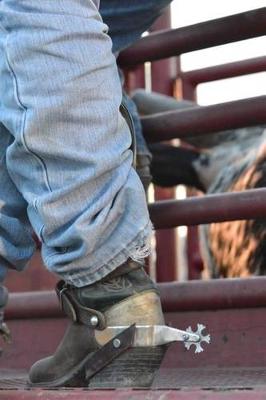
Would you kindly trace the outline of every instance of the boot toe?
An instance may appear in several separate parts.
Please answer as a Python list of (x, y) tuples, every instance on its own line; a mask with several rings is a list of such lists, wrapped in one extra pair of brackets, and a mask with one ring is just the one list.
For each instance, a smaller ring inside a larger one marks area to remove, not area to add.
[(46, 387), (47, 383), (54, 380), (54, 375), (49, 367), (50, 361), (52, 357), (48, 357), (43, 359), (42, 359), (34, 363), (30, 369), (29, 374), (29, 383), (33, 385), (40, 385), (45, 384)]

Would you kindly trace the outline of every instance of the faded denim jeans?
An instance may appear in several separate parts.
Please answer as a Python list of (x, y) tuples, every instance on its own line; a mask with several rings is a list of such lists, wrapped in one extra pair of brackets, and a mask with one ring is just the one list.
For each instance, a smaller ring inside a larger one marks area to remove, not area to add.
[[(112, 53), (112, 42), (98, 12), (99, 2), (90, 0), (0, 0), (0, 258), (0, 280), (4, 279), (8, 268), (23, 269), (35, 250), (35, 244), (32, 238), (33, 229), (42, 243), (42, 254), (44, 262), (48, 269), (75, 286), (84, 286), (102, 278), (130, 257), (138, 259), (148, 254), (151, 228), (142, 185), (132, 166), (131, 137), (128, 127), (119, 110), (122, 94), (115, 58)], [(130, 40), (118, 42), (119, 36), (114, 35), (114, 47), (119, 50), (121, 45), (129, 45)], [(128, 2), (118, 1), (118, 8), (127, 7)], [(136, 39), (136, 33), (132, 33), (132, 41)], [(131, 3), (142, 5), (143, 1)]]
[[(100, 0), (100, 12), (104, 22), (108, 25), (109, 33), (113, 42), (113, 52), (117, 54), (132, 44), (140, 38), (142, 33), (149, 29), (152, 24), (159, 16), (163, 11), (166, 6), (170, 4), (172, 0)], [(124, 102), (131, 114), (134, 123), (137, 140), (137, 151), (139, 155), (151, 156), (142, 134), (142, 129), (139, 116), (134, 102), (126, 95), (124, 95)]]

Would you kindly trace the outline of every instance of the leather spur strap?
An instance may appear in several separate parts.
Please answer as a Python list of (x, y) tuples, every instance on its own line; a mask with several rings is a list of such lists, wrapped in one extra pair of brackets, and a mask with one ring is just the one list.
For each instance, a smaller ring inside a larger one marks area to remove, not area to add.
[(86, 371), (85, 376), (87, 380), (91, 379), (94, 375), (100, 371), (109, 364), (116, 358), (133, 346), (134, 339), (137, 325), (133, 324), (119, 334), (113, 338), (108, 342), (101, 348), (95, 352), (93, 354), (87, 361), (88, 366), (85, 365)]
[[(61, 308), (70, 319), (74, 322), (81, 323), (86, 325), (92, 328), (102, 330), (106, 328), (106, 323), (104, 314), (94, 309), (83, 306), (76, 300), (68, 286), (63, 283), (59, 282), (56, 289), (57, 295), (58, 296)], [(97, 324), (93, 323), (93, 317), (97, 319)]]

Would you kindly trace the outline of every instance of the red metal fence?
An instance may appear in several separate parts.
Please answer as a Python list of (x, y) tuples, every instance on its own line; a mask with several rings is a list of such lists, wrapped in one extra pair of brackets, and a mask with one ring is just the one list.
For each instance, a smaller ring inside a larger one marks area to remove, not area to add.
[(201, 49), (205, 49), (210, 47), (256, 37), (264, 35), (266, 30), (266, 13), (264, 8), (266, 7), (246, 12), (201, 23), (185, 27), (152, 34), (142, 39), (135, 45), (121, 54), (119, 58), (120, 67), (131, 68), (147, 61), (154, 61), (174, 56)]
[[(152, 67), (153, 74), (153, 81), (164, 81), (164, 87), (158, 87), (158, 91), (168, 94), (174, 90), (174, 81), (169, 71), (169, 57), (175, 57), (187, 52), (261, 36), (266, 33), (266, 7), (185, 27), (153, 33), (142, 39), (135, 45), (121, 54), (119, 58), (120, 65), (132, 76), (136, 67), (147, 61), (152, 62), (164, 59), (164, 69)], [(145, 136), (148, 142), (152, 142), (168, 140), (175, 138), (184, 138), (190, 135), (209, 134), (223, 130), (257, 125), (266, 123), (266, 96), (259, 97), (209, 106), (179, 111), (171, 111), (141, 118)], [(242, 193), (224, 194), (184, 200), (180, 201), (168, 200), (156, 202), (150, 206), (151, 216), (156, 228), (161, 229), (183, 225), (195, 225), (209, 222), (242, 219), (249, 219), (266, 215), (266, 190), (262, 189)], [(266, 71), (266, 56), (187, 72), (176, 70), (176, 81), (181, 82), (183, 97), (194, 101), (196, 87), (200, 83), (258, 72)], [(158, 249), (160, 255), (157, 270), (158, 281), (169, 281), (175, 279), (176, 268), (171, 259), (169, 263), (169, 254), (173, 248), (173, 242), (169, 241), (171, 234), (168, 230), (165, 242), (161, 233)], [(170, 18), (168, 12), (168, 17), (164, 17), (163, 23), (156, 28), (166, 28)], [(191, 276), (199, 277), (198, 271), (192, 271)], [(164, 198), (162, 191), (159, 195)]]

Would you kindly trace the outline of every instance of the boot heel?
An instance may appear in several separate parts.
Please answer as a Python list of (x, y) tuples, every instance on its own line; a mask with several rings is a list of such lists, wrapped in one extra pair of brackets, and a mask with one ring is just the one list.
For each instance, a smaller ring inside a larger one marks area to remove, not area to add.
[(150, 347), (138, 347), (130, 349), (113, 361), (102, 370), (89, 380), (88, 388), (114, 388), (125, 387), (140, 388), (151, 387), (155, 374), (159, 369), (168, 346), (164, 346)]

